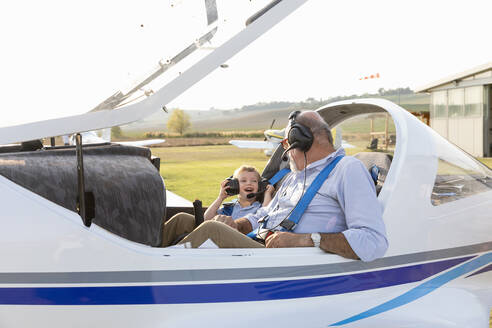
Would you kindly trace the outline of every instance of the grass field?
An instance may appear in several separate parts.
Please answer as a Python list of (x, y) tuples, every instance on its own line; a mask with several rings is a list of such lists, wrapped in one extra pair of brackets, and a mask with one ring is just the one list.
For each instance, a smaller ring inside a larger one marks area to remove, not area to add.
[[(219, 191), (219, 185), (221, 181), (232, 174), (235, 169), (243, 164), (253, 165), (261, 172), (267, 163), (268, 159), (261, 150), (253, 149), (242, 149), (229, 145), (212, 146), (174, 147), (168, 147), (152, 148), (152, 154), (161, 158), (161, 174), (164, 178), (167, 189), (191, 201), (198, 199), (202, 200), (204, 206), (208, 206), (216, 197)], [(363, 146), (364, 142), (354, 142), (354, 144), (362, 148), (347, 149), (348, 156), (363, 150)], [(480, 158), (479, 160), (492, 168), (492, 158)]]
[[(256, 149), (240, 149), (231, 145), (219, 145), (214, 146), (172, 147), (166, 147), (152, 148), (153, 155), (161, 158), (161, 168), (160, 172), (164, 179), (167, 189), (191, 201), (198, 199), (202, 200), (204, 206), (208, 206), (218, 195), (220, 182), (232, 175), (235, 169), (244, 164), (255, 166), (261, 173), (266, 165), (269, 158), (264, 155), (263, 151)], [(358, 147), (347, 151), (348, 155), (361, 151)]]
[(175, 147), (163, 148), (153, 148), (152, 151), (154, 155), (161, 158), (161, 175), (164, 177), (166, 188), (187, 199), (192, 201), (196, 199), (202, 200), (204, 206), (208, 206), (218, 195), (220, 183), (226, 178), (233, 174), (234, 170), (242, 164), (246, 164), (254, 166), (261, 172), (265, 166), (268, 159), (261, 150), (242, 149), (229, 145), (218, 146)]

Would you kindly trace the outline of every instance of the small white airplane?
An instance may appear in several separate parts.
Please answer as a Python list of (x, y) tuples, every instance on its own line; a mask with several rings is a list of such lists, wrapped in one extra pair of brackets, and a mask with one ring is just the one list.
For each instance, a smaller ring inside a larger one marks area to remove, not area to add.
[[(396, 144), (393, 158), (382, 153), (358, 154), (367, 166), (377, 163), (383, 174), (375, 181), (382, 187), (378, 196), (387, 230), (389, 249), (383, 258), (370, 262), (351, 260), (313, 248), (255, 249), (192, 249), (160, 248), (162, 223), (168, 213), (163, 180), (151, 162), (150, 149), (117, 145), (80, 146), (77, 166), (72, 148), (22, 151), (0, 146), (0, 247), (0, 326), (5, 327), (109, 327), (191, 327), (202, 326), (225, 327), (248, 327), (267, 324), (284, 327), (460, 327), (487, 328), (492, 304), (492, 171), (446, 140), (398, 105), (382, 99), (356, 99), (329, 104), (318, 110), (327, 123), (334, 126), (359, 115), (385, 112), (392, 116), (396, 129)], [(275, 1), (241, 31), (148, 98), (115, 111), (103, 111), (9, 127), (0, 128), (0, 145), (119, 126), (145, 117), (169, 102), (219, 66), (305, 2), (301, 0)], [(273, 155), (268, 168), (273, 170), (280, 160)]]
[(259, 149), (263, 149), (266, 156), (271, 156), (273, 152), (281, 142), (284, 138), (284, 129), (278, 130), (269, 129), (264, 131), (264, 137), (265, 135), (264, 141), (248, 140), (230, 140), (229, 143), (235, 146), (240, 148)]
[[(94, 131), (81, 132), (84, 144), (91, 144), (112, 143), (129, 146), (143, 147), (157, 144), (164, 143), (166, 139), (151, 139), (135, 141), (120, 141), (116, 142), (111, 140), (111, 136), (107, 134), (103, 133), (103, 136), (101, 137)], [(64, 140), (67, 139), (67, 144), (72, 145), (76, 144), (75, 138), (75, 134), (68, 137), (64, 136)], [(102, 131), (109, 131), (109, 129), (106, 129)]]
[[(235, 146), (240, 148), (259, 149), (264, 149), (265, 156), (271, 156), (275, 150), (285, 137), (285, 129), (277, 130), (269, 129), (264, 131), (265, 139), (264, 141), (246, 140), (230, 140), (229, 143)], [(342, 129), (338, 127), (332, 131), (333, 134), (333, 131), (335, 136), (334, 145), (337, 150), (339, 147), (348, 148), (355, 148), (355, 147), (342, 139)]]

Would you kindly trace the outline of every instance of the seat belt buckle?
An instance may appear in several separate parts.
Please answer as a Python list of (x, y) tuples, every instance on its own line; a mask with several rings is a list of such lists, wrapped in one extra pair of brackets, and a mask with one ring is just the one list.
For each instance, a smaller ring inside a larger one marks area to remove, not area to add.
[(280, 226), (288, 231), (292, 231), (295, 228), (296, 224), (292, 221), (287, 218), (280, 223)]
[(266, 223), (268, 220), (269, 215), (268, 214), (258, 220), (257, 222), (260, 224)]
[(252, 239), (260, 243), (265, 244), (266, 239), (271, 235), (275, 232), (274, 231), (267, 229), (259, 229), (255, 237)]

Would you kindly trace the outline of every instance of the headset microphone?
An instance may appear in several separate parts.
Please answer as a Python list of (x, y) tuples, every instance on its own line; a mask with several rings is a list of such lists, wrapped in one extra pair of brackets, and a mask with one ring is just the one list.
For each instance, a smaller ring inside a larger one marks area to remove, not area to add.
[(287, 148), (283, 153), (281, 158), (282, 158), (283, 161), (287, 161), (288, 159), (287, 155), (288, 151), (289, 151), (294, 148), (297, 148), (298, 146), (298, 142), (295, 142)]
[(246, 196), (248, 199), (250, 199), (257, 196), (261, 195), (264, 191), (260, 191), (262, 192), (250, 193)]

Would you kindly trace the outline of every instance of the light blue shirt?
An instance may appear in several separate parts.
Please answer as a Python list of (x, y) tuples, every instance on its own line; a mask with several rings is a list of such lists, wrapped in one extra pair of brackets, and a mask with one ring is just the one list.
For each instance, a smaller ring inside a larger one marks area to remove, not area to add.
[[(385, 228), (382, 218), (382, 210), (377, 198), (374, 183), (363, 163), (351, 156), (344, 156), (330, 174), (310, 203), (294, 230), (295, 233), (335, 233), (342, 232), (352, 248), (361, 260), (370, 261), (383, 256), (388, 246)], [(336, 156), (345, 154), (344, 148), (340, 148), (335, 152), (322, 159), (308, 165), (305, 170), (290, 173), (286, 178), (268, 206), (262, 207), (254, 214), (246, 215), (254, 230), (259, 226), (258, 220), (268, 215), (267, 228), (275, 230), (281, 230), (280, 224), (290, 213), (297, 204), (302, 195), (322, 169), (330, 163)], [(306, 174), (306, 183), (303, 189), (305, 172)]]
[[(256, 213), (258, 209), (263, 205), (257, 201), (254, 202), (250, 205), (245, 207), (241, 207), (238, 200), (236, 198), (236, 201), (234, 205), (233, 204), (233, 208), (231, 216), (233, 220), (247, 216), (248, 214), (252, 214)], [(218, 212), (216, 213), (220, 215), (225, 214), (224, 209), (224, 207), (223, 207), (216, 211)]]

